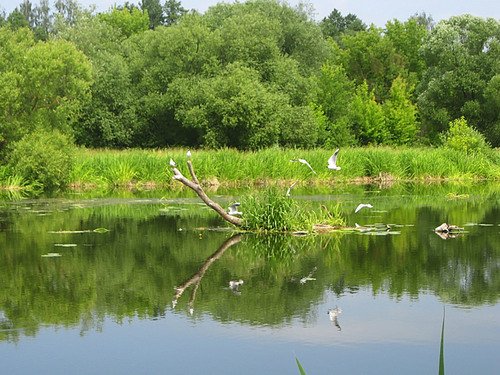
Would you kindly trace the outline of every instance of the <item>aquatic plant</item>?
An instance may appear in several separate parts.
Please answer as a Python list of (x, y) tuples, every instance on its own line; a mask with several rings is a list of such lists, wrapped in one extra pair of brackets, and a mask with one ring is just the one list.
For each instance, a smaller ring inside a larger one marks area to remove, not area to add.
[(295, 357), (296, 361), (299, 371), (300, 375), (306, 375), (306, 373), (303, 367), (297, 357)]
[(445, 307), (443, 307), (443, 316), (441, 332), (440, 348), (439, 361), (439, 375), (443, 375), (445, 374), (444, 367), (444, 335), (445, 315)]
[(284, 192), (274, 187), (266, 189), (262, 194), (253, 194), (244, 198), (243, 202), (244, 212), (244, 227), (252, 230), (275, 231), (290, 231), (296, 227), (298, 221), (303, 215), (296, 201), (287, 197)]

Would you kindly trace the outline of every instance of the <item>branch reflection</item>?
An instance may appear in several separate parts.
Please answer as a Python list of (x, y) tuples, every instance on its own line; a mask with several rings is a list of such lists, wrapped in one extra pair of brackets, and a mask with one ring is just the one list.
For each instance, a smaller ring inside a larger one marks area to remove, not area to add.
[(172, 301), (172, 308), (175, 308), (179, 299), (187, 288), (194, 285), (188, 303), (189, 311), (192, 316), (194, 309), (194, 302), (196, 297), (196, 293), (200, 283), (205, 273), (212, 264), (223, 255), (225, 251), (236, 244), (240, 242), (242, 238), (242, 234), (236, 234), (228, 239), (220, 246), (218, 250), (209, 257), (206, 260), (197, 272), (187, 280), (179, 286), (175, 287), (175, 291), (174, 298)]

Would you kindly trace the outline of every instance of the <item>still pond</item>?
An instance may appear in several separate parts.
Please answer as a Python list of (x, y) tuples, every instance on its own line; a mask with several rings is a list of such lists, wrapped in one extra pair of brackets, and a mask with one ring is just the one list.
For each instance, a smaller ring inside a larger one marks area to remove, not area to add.
[[(453, 185), (405, 185), (389, 188), (362, 186), (313, 190), (296, 188), (293, 198), (312, 206), (339, 204), (348, 224), (370, 228), (375, 223), (386, 229), (302, 236), (237, 234), (190, 193), (156, 192), (99, 198), (78, 195), (32, 200), (0, 200), (0, 373), (11, 374), (298, 374), (297, 357), (308, 374), (438, 374), (440, 354), (447, 374), (500, 374), (500, 187), (489, 184), (469, 186)], [(445, 222), (463, 227), (465, 231), (454, 238), (437, 235), (432, 229)], [(225, 205), (252, 191), (212, 192), (212, 198)], [(370, 203), (373, 207), (353, 213), (358, 203)], [(241, 285), (229, 289), (230, 280), (243, 281)]]

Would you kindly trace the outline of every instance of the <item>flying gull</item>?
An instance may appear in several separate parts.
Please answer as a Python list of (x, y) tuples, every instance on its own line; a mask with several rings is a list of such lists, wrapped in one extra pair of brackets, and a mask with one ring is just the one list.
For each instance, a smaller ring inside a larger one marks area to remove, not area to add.
[(362, 209), (365, 208), (372, 208), (374, 207), (370, 204), (366, 204), (362, 203), (360, 204), (356, 207), (355, 212), (356, 213)]
[(229, 206), (229, 209), (228, 214), (231, 215), (242, 215), (242, 212), (238, 211), (238, 206), (239, 208), (240, 204), (239, 202), (236, 202)]
[(337, 165), (337, 158), (339, 151), (339, 149), (337, 149), (334, 153), (328, 160), (328, 169), (335, 170), (339, 170), (342, 168), (338, 166)]
[(306, 165), (315, 175), (316, 173), (309, 163), (304, 159), (300, 159), (300, 158), (298, 159), (293, 159), (289, 161), (294, 162), (299, 162)]

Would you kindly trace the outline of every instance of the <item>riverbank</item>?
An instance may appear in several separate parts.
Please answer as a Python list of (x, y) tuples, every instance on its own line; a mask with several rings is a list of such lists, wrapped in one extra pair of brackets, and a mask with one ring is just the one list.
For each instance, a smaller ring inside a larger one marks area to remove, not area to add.
[[(463, 153), (443, 148), (416, 148), (359, 147), (355, 148), (342, 148), (339, 153), (337, 163), (342, 169), (337, 171), (327, 169), (327, 161), (334, 150), (318, 149), (308, 150), (271, 148), (258, 151), (239, 151), (232, 149), (210, 150), (193, 150), (191, 159), (199, 179), (205, 186), (228, 187), (260, 186), (272, 183), (285, 186), (296, 180), (307, 181), (308, 185), (318, 186), (342, 183), (390, 183), (402, 181), (426, 182), (431, 181), (451, 181), (492, 180), (500, 179), (500, 150), (494, 150), (487, 156), (480, 154), (465, 157)], [(75, 190), (110, 189), (116, 188), (135, 189), (181, 189), (182, 185), (173, 181), (168, 160), (173, 159), (184, 174), (189, 175), (186, 164), (186, 150), (181, 148), (156, 150), (128, 149), (130, 150), (86, 149), (80, 148), (76, 153), (74, 166), (69, 181), (68, 188)], [(304, 164), (290, 161), (298, 158), (307, 160), (316, 174)], [(19, 188), (12, 180), (4, 181), (3, 186), (12, 189)]]

